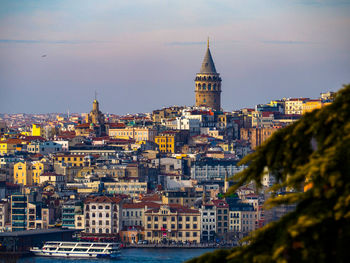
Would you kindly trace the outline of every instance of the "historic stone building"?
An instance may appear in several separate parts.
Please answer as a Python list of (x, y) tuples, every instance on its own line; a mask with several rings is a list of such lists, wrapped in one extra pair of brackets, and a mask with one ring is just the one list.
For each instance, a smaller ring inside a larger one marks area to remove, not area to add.
[(208, 41), (207, 48), (205, 56), (199, 73), (196, 74), (195, 83), (196, 106), (202, 106), (209, 107), (216, 111), (221, 111), (221, 80), (220, 75), (216, 70), (211, 54), (209, 47), (209, 39)]
[(88, 123), (93, 123), (95, 125), (103, 125), (104, 123), (104, 117), (103, 113), (99, 110), (99, 104), (97, 100), (95, 99), (93, 102), (93, 108), (91, 112), (89, 113), (88, 118)]

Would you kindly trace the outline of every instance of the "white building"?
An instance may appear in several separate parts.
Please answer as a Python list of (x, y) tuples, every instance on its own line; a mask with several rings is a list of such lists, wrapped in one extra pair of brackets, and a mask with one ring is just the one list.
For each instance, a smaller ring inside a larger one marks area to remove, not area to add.
[(45, 142), (34, 142), (31, 144), (27, 146), (27, 151), (31, 153), (37, 153), (45, 155), (45, 154), (49, 154), (62, 151), (62, 145), (52, 141), (47, 141)]
[(215, 240), (216, 230), (216, 207), (212, 204), (205, 204), (200, 208), (201, 218), (201, 241), (204, 242), (212, 242)]
[(121, 206), (122, 200), (121, 198), (104, 196), (98, 196), (96, 197), (87, 198), (84, 203), (85, 225), (85, 233), (93, 234), (97, 233), (102, 234), (115, 234), (119, 233), (121, 225)]
[(53, 185), (61, 189), (64, 187), (65, 183), (65, 176), (63, 175), (50, 172), (46, 172), (42, 174), (41, 174), (39, 178), (39, 183), (42, 184), (46, 183), (52, 185)]
[(67, 140), (58, 140), (54, 141), (54, 142), (61, 145), (63, 147), (61, 148), (63, 152), (69, 151), (69, 141)]
[(290, 99), (286, 99), (284, 103), (285, 103), (285, 107), (284, 112), (288, 115), (295, 114), (302, 115), (303, 103), (309, 100), (308, 98), (288, 98)]

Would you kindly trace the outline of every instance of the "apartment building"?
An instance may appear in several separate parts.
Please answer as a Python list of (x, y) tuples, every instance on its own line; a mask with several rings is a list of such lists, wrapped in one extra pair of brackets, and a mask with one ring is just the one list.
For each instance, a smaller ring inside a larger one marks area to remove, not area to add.
[(85, 233), (94, 234), (113, 234), (115, 235), (119, 233), (121, 225), (121, 210), (122, 199), (118, 197), (100, 196), (94, 197), (88, 197), (84, 202), (85, 226)]
[(216, 215), (217, 210), (214, 204), (206, 203), (208, 204), (203, 204), (201, 208), (200, 207), (201, 221), (201, 242), (213, 242), (215, 239), (216, 233), (216, 229), (217, 221), (216, 223), (217, 213)]
[(200, 228), (201, 224), (200, 219), (200, 214), (199, 210), (186, 208), (181, 206), (176, 206), (162, 205), (158, 208), (149, 209), (145, 213), (145, 240), (158, 243), (163, 242), (175, 241), (176, 242), (180, 241), (182, 242), (187, 241), (199, 243), (200, 241)]
[(229, 228), (228, 224), (229, 210), (229, 206), (225, 201), (221, 200), (212, 200), (212, 202), (214, 205), (216, 209), (216, 225), (217, 233), (220, 237), (221, 236), (225, 233), (227, 233)]

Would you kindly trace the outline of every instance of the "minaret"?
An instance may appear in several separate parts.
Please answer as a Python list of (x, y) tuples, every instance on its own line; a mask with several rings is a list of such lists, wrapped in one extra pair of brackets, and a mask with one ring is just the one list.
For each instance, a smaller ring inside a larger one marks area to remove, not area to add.
[(196, 106), (202, 106), (209, 107), (216, 111), (221, 111), (221, 81), (220, 74), (216, 72), (215, 64), (212, 58), (209, 46), (209, 37), (207, 43), (207, 48), (201, 68), (199, 73), (196, 74), (195, 83)]

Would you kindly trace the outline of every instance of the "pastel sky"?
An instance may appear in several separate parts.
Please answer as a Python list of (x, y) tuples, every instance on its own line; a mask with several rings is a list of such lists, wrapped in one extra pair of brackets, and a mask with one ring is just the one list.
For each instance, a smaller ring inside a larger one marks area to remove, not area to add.
[(321, 92), (340, 89), (343, 84), (350, 83), (350, 0), (172, 0), (132, 0), (0, 0), (0, 113), (36, 113), (59, 112), (90, 112), (95, 90), (103, 112), (121, 114), (151, 111), (165, 106), (194, 104), (194, 75), (199, 71), (206, 47), (206, 38), (210, 36), (211, 50), (217, 70), (222, 76), (222, 107), (229, 111), (285, 97), (318, 97)]

